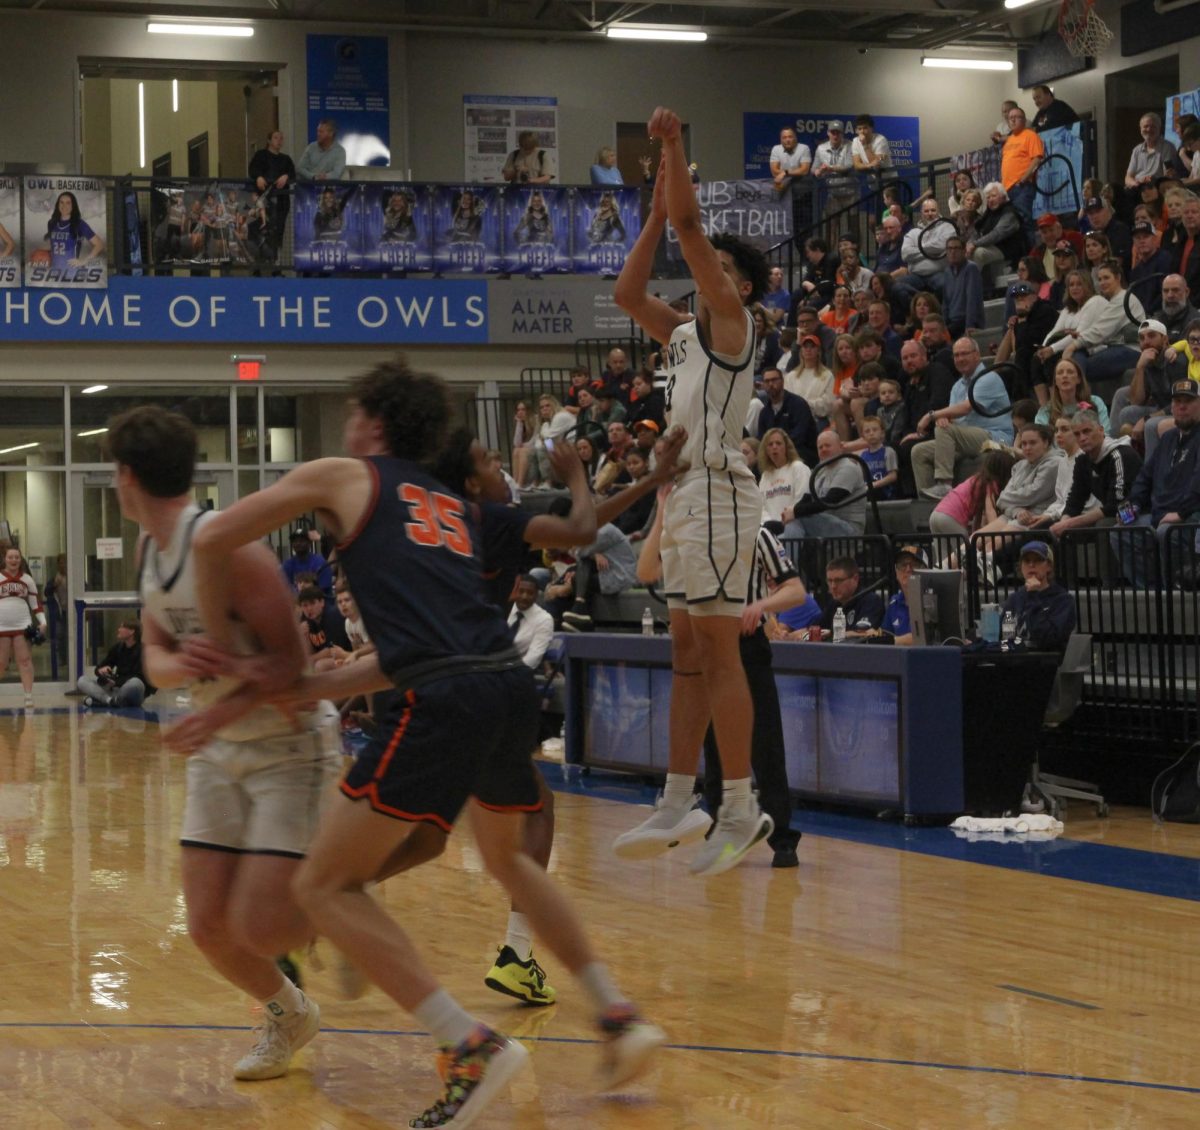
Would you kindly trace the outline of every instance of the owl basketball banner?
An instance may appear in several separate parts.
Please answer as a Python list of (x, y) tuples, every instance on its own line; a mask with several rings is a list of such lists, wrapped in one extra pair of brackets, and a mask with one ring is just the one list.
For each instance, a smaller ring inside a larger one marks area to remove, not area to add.
[(362, 190), (362, 220), (364, 247), (363, 265), (366, 269), (388, 271), (431, 270), (433, 265), (432, 191), (428, 185), (367, 183)]
[(573, 219), (573, 270), (577, 273), (618, 274), (641, 231), (640, 190), (636, 188), (580, 188), (575, 191)]
[(570, 240), (571, 236), (570, 197), (567, 189), (540, 185), (506, 189), (503, 195), (503, 217), (504, 253), (501, 270), (508, 273), (539, 274), (571, 270)]
[[(703, 181), (696, 186), (703, 228), (707, 235), (724, 233), (736, 236), (764, 251), (792, 237), (792, 201), (777, 192), (773, 180)], [(683, 260), (676, 230), (669, 223), (667, 228), (668, 254), (672, 260)]]
[(20, 248), (21, 226), (20, 188), (16, 178), (0, 176), (0, 287), (15, 287), (21, 285), (21, 267)]
[(297, 183), (294, 192), (294, 266), (300, 270), (332, 270), (341, 271), (363, 268), (364, 254), (362, 222), (362, 186), (327, 183)]
[(99, 180), (67, 176), (32, 176), (24, 178), (24, 283), (30, 288), (105, 288), (108, 283), (106, 185)]
[(475, 185), (439, 186), (433, 188), (434, 270), (478, 274), (501, 271), (501, 196), (498, 188)]

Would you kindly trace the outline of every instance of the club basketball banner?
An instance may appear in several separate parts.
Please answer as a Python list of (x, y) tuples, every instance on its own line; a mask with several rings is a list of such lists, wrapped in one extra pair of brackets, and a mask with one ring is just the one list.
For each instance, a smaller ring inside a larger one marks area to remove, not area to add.
[(21, 270), (20, 249), (21, 227), (20, 189), (17, 179), (12, 177), (0, 177), (0, 287), (15, 287), (21, 285)]
[(364, 266), (361, 185), (301, 183), (294, 188), (294, 240), (293, 261), (296, 269), (309, 271), (358, 269)]
[(641, 231), (640, 192), (637, 188), (608, 189), (600, 188), (580, 188), (575, 191), (573, 219), (573, 270), (577, 273), (618, 274)]
[(364, 269), (390, 271), (431, 270), (433, 262), (432, 190), (429, 185), (367, 183), (362, 190), (363, 263)]
[(501, 270), (501, 197), (497, 187), (463, 186), (436, 186), (433, 191), (434, 269), (439, 272), (482, 273)]
[[(763, 251), (788, 239), (792, 236), (792, 206), (789, 198), (778, 193), (772, 180), (704, 181), (696, 186), (703, 228), (707, 235), (726, 233), (743, 239)], [(667, 230), (668, 257), (677, 260), (683, 258), (675, 229), (668, 223)]]
[(980, 189), (989, 182), (1000, 180), (1001, 157), (1001, 146), (991, 145), (986, 147), (961, 154), (951, 158), (951, 167), (954, 172), (967, 171), (974, 182)]
[(105, 236), (107, 225), (105, 184), (98, 180), (67, 176), (32, 176), (24, 178), (24, 279), (26, 287), (62, 289), (106, 288), (108, 280), (108, 268)]
[(1077, 212), (1082, 206), (1081, 192), (1084, 178), (1084, 148), (1079, 122), (1069, 126), (1040, 131), (1047, 159), (1054, 155), (1062, 155), (1070, 165), (1070, 170), (1059, 160), (1050, 161), (1037, 175), (1038, 192), (1035, 199), (1034, 214)]
[(503, 272), (541, 274), (571, 270), (570, 240), (571, 233), (569, 193), (567, 189), (547, 186), (508, 187), (502, 198), (504, 243)]

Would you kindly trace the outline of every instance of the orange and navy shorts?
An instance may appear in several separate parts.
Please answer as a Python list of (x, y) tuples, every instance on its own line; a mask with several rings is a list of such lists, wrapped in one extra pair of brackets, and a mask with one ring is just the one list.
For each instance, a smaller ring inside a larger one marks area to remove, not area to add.
[(400, 820), (430, 823), (448, 833), (470, 796), (492, 811), (529, 812), (540, 810), (538, 779), (531, 756), (537, 745), (540, 705), (532, 672), (525, 665), (507, 670), (449, 676), (405, 692), (390, 694), (380, 717), (380, 734), (363, 750), (340, 784), (341, 792), (351, 799), (366, 799), (374, 810)]

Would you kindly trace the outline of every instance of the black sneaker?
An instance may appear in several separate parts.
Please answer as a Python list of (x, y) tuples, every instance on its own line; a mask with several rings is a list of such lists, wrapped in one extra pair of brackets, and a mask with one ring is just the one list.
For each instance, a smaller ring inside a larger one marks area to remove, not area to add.
[(578, 631), (590, 631), (593, 627), (593, 621), (585, 606), (577, 604), (570, 610), (563, 613), (562, 619), (565, 624), (569, 624)]
[(792, 845), (781, 847), (775, 850), (771, 865), (774, 868), (782, 869), (795, 868), (799, 867), (799, 862), (796, 847)]

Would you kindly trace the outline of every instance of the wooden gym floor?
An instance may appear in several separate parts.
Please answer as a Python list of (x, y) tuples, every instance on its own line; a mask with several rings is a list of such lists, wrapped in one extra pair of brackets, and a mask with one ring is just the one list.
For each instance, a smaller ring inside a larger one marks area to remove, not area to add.
[[(689, 877), (684, 857), (627, 865), (607, 850), (612, 837), (635, 822), (648, 793), (589, 777), (559, 793), (554, 869), (588, 919), (619, 980), (671, 1038), (654, 1072), (623, 1096), (597, 1097), (588, 1085), (598, 1052), (585, 1003), (549, 954), (538, 954), (561, 995), (557, 1007), (539, 1011), (511, 1005), (482, 985), (508, 912), (498, 887), (484, 875), (467, 834), (456, 835), (443, 859), (384, 887), (380, 898), (416, 938), (449, 988), (491, 1024), (529, 1041), (533, 1067), (481, 1122), (482, 1127), (668, 1130), (739, 1130), (743, 1128), (1188, 1127), (1200, 1126), (1200, 1059), (1195, 1052), (1195, 1018), (1200, 1010), (1200, 947), (1196, 905), (1200, 829), (1154, 826), (1143, 810), (1119, 810), (1102, 822), (1080, 805), (1069, 811), (1066, 837), (1044, 845), (960, 841), (947, 829), (908, 829), (864, 819), (801, 813), (800, 870), (772, 871), (765, 847), (731, 874), (706, 881)], [(183, 762), (160, 751), (156, 722), (49, 703), (28, 716), (0, 708), (0, 1128), (133, 1127), (315, 1130), (404, 1126), (437, 1092), (430, 1041), (376, 990), (355, 1003), (337, 1001), (328, 972), (308, 971), (309, 988), (323, 1008), (323, 1031), (278, 1082), (234, 1083), (229, 1068), (250, 1043), (250, 1004), (205, 965), (186, 936), (175, 842), (183, 795)]]

